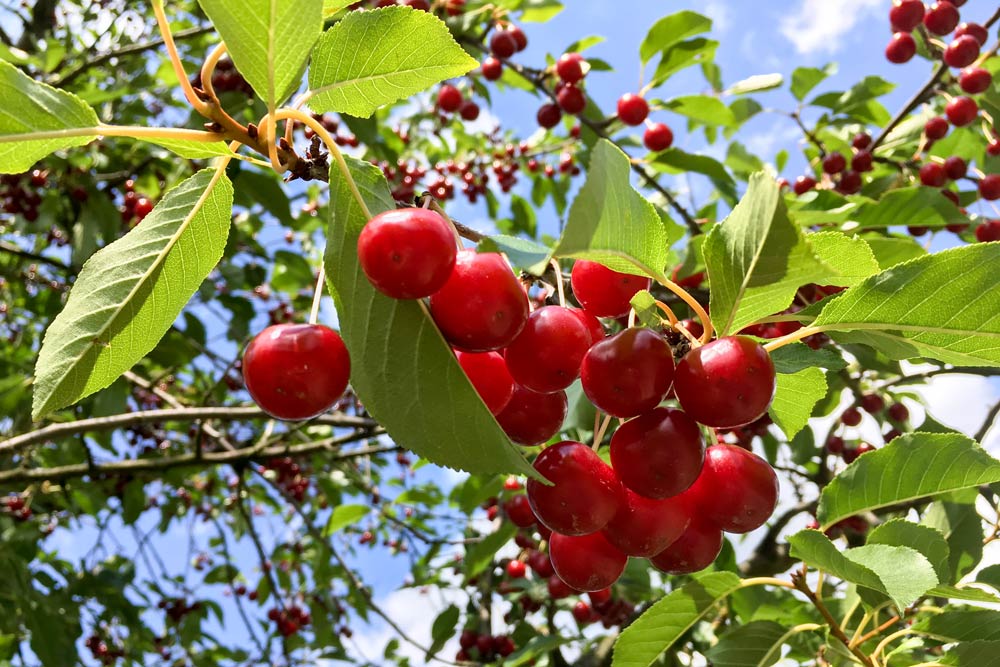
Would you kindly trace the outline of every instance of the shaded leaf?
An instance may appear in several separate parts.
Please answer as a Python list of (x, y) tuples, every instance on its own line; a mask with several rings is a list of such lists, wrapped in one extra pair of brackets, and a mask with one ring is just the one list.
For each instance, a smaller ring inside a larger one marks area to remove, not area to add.
[(1000, 646), (1000, 611), (980, 609), (948, 609), (941, 613), (928, 615), (918, 620), (912, 627), (914, 632), (926, 635), (947, 643), (983, 640), (997, 641)]
[(935, 501), (929, 506), (922, 519), (922, 523), (937, 530), (944, 535), (949, 547), (949, 576), (941, 581), (956, 581), (969, 572), (979, 564), (983, 556), (983, 532), (981, 519), (974, 505), (939, 501)]
[(371, 510), (370, 506), (353, 504), (351, 505), (339, 505), (334, 508), (323, 530), (323, 536), (328, 537), (345, 528), (356, 523), (369, 514)]
[(939, 582), (947, 582), (952, 580), (949, 565), (949, 559), (950, 551), (944, 535), (936, 529), (908, 521), (900, 518), (891, 520), (875, 527), (869, 534), (867, 538), (867, 544), (884, 544), (892, 546), (907, 546), (923, 554), (935, 569)]
[(806, 368), (790, 374), (780, 373), (776, 374), (776, 391), (768, 412), (774, 421), (785, 434), (787, 438), (791, 439), (806, 426), (816, 404), (826, 396), (828, 389), (825, 372), (818, 368)]

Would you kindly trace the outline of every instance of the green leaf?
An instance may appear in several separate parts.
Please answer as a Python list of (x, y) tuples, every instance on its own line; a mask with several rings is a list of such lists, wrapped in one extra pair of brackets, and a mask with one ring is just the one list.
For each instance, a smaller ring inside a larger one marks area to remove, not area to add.
[(797, 100), (802, 101), (808, 93), (829, 76), (836, 72), (836, 65), (832, 64), (828, 64), (822, 69), (810, 67), (798, 67), (793, 71), (790, 89), (793, 95)]
[(834, 271), (824, 279), (828, 285), (844, 286), (848, 287), (856, 285), (879, 272), (880, 267), (871, 249), (863, 238), (848, 236), (839, 232), (819, 232), (806, 235), (816, 255), (825, 265)]
[(431, 633), (432, 643), (427, 652), (425, 659), (430, 660), (432, 656), (441, 650), (449, 639), (453, 637), (460, 618), (460, 611), (458, 607), (454, 605), (450, 605), (437, 616), (432, 626)]
[(704, 155), (689, 153), (677, 148), (672, 149), (658, 153), (651, 166), (663, 172), (678, 174), (686, 172), (693, 172), (702, 174), (708, 177), (728, 201), (735, 202), (737, 198), (736, 184), (733, 178), (727, 171), (722, 163), (712, 157)]
[(530, 240), (504, 235), (495, 235), (483, 239), (477, 246), (478, 252), (501, 252), (506, 254), (513, 266), (520, 268), (536, 276), (542, 275), (548, 267), (548, 260), (551, 250), (547, 247)]
[(677, 97), (665, 102), (664, 107), (669, 110), (699, 123), (710, 126), (731, 126), (736, 124), (736, 120), (732, 110), (717, 98), (703, 95), (692, 95), (688, 96)]
[(815, 350), (802, 343), (793, 343), (774, 350), (770, 353), (777, 373), (791, 374), (807, 368), (819, 367), (834, 371), (846, 369), (847, 363), (840, 354), (829, 347), (825, 347)]
[(323, 531), (324, 537), (328, 537), (351, 525), (355, 524), (371, 512), (371, 507), (364, 505), (350, 504), (352, 505), (339, 505), (334, 508)]
[(959, 434), (910, 433), (896, 438), (882, 448), (861, 456), (833, 479), (822, 491), (816, 517), (825, 529), (845, 518), (864, 511), (869, 511), (934, 495), (1000, 481), (1000, 463), (972, 440)]
[(944, 535), (949, 547), (949, 575), (941, 581), (956, 581), (976, 567), (983, 558), (983, 532), (981, 519), (973, 503), (963, 504), (939, 501), (935, 501), (928, 506), (921, 523), (937, 530)]
[(815, 281), (830, 272), (813, 253), (800, 228), (790, 221), (776, 182), (764, 172), (751, 177), (748, 191), (724, 222), (714, 227), (706, 238), (704, 249), (705, 260), (711, 285), (710, 310), (713, 323), (721, 336), (737, 331), (761, 318), (782, 310), (790, 304), (801, 285)]
[(990, 586), (1000, 592), (1000, 564), (995, 564), (986, 567), (977, 573), (976, 578), (976, 582), (985, 584)]
[(806, 368), (791, 374), (780, 373), (776, 374), (776, 392), (769, 409), (769, 415), (785, 434), (787, 438), (791, 439), (806, 426), (816, 404), (826, 396), (828, 389), (825, 372), (818, 368)]
[[(707, 651), (706, 656), (714, 667), (767, 667), (777, 662), (782, 656), (782, 648), (792, 631), (773, 621), (762, 620), (735, 627), (720, 638), (718, 643)], [(816, 630), (821, 626), (815, 625)]]
[(648, 667), (718, 603), (723, 598), (740, 588), (741, 582), (738, 576), (729, 572), (714, 572), (693, 576), (690, 582), (672, 592), (657, 602), (625, 629), (615, 642), (612, 663), (612, 667)]
[(35, 420), (106, 387), (155, 347), (223, 254), (230, 224), (233, 190), (223, 168), (202, 170), (167, 193), (151, 213), (125, 236), (95, 253), (83, 266), (64, 309), (47, 329), (35, 370), (33, 413)]
[(513, 538), (518, 528), (509, 522), (504, 522), (496, 531), (486, 536), (480, 541), (468, 547), (464, 560), (465, 575), (467, 579), (473, 578), (481, 572), (491, 563), (499, 550)]
[(669, 257), (669, 247), (666, 230), (656, 208), (633, 188), (630, 181), (631, 171), (628, 156), (612, 143), (602, 139), (594, 146), (586, 181), (571, 206), (567, 223), (553, 254), (558, 257), (582, 258), (601, 262), (618, 271), (662, 277)]
[(976, 642), (961, 643), (950, 646), (947, 651), (939, 660), (940, 664), (951, 665), (957, 667), (1000, 667), (1000, 641), (974, 641)]
[(820, 531), (807, 529), (789, 537), (792, 556), (841, 579), (889, 596), (899, 609), (903, 609), (938, 583), (933, 567), (922, 554), (913, 549), (876, 544), (859, 547), (842, 552)]
[(949, 609), (941, 613), (925, 616), (912, 625), (912, 630), (917, 633), (929, 636), (946, 643), (985, 640), (1000, 642), (1000, 611), (980, 609)]
[(33, 80), (8, 62), (0, 61), (0, 129), (0, 173), (15, 174), (25, 172), (38, 160), (58, 150), (86, 145), (98, 135), (99, 119), (93, 110), (76, 96)]
[(631, 306), (636, 312), (636, 320), (646, 327), (654, 328), (658, 328), (662, 326), (662, 319), (661, 312), (657, 307), (655, 298), (648, 290), (641, 290), (632, 297), (630, 302)]
[(323, 15), (326, 17), (332, 16), (346, 7), (353, 4), (352, 0), (323, 0)]
[(661, 85), (674, 74), (683, 69), (696, 64), (710, 64), (719, 45), (718, 41), (702, 38), (696, 38), (675, 44), (663, 52), (654, 74), (650, 82), (650, 88), (655, 88)]
[(972, 586), (964, 586), (960, 588), (949, 585), (940, 585), (931, 589), (927, 592), (927, 596), (932, 597), (938, 597), (958, 600), (996, 604), (1000, 604), (1000, 598), (991, 593)]
[[(335, 301), (343, 337), (352, 358), (352, 385), (371, 415), (382, 424), (396, 443), (435, 463), (476, 473), (518, 473), (538, 476), (520, 451), (505, 435), (468, 380), (422, 302), (390, 299), (376, 290), (364, 275), (357, 260), (356, 241), (367, 219), (340, 170), (334, 169), (330, 175), (331, 218), (325, 264)], [(396, 207), (381, 172), (372, 165), (349, 159), (351, 173), (371, 215)], [(431, 409), (431, 406), (448, 406), (448, 409)]]
[(270, 106), (276, 106), (285, 100), (299, 87), (310, 52), (322, 30), (324, 0), (198, 0), (201, 6), (223, 39), (234, 64), (259, 96)]
[(713, 27), (711, 19), (691, 11), (685, 10), (659, 19), (650, 29), (640, 46), (640, 53), (641, 63), (646, 64), (656, 54), (669, 48), (675, 44), (695, 35), (707, 32)]
[(478, 66), (478, 62), (467, 54), (455, 41), (446, 25), (431, 13), (400, 6), (361, 12), (352, 12), (321, 36), (314, 52), (309, 73), (309, 85), (313, 94), (308, 104), (316, 113), (334, 111), (367, 118), (379, 107), (411, 96), (443, 80), (465, 74)]
[(884, 270), (901, 263), (927, 255), (927, 250), (911, 236), (884, 236), (877, 234), (867, 234), (863, 237), (868, 244), (880, 268)]
[(1000, 244), (980, 243), (947, 250), (901, 264), (875, 275), (829, 302), (813, 324), (823, 330), (832, 332), (837, 341), (868, 344), (895, 359), (928, 357), (947, 363), (969, 366), (1000, 366), (1000, 289)]
[(903, 225), (939, 228), (949, 224), (969, 223), (968, 217), (936, 188), (915, 186), (913, 187), (895, 189), (885, 194), (877, 201), (870, 201), (860, 197), (861, 204), (850, 218), (853, 226), (862, 229), (881, 229)]
[(185, 159), (207, 159), (215, 157), (225, 157), (233, 154), (225, 142), (205, 142), (164, 138), (144, 138), (144, 140), (162, 147)]
[(783, 76), (779, 73), (754, 75), (738, 82), (732, 85), (726, 90), (724, 94), (731, 95), (742, 95), (757, 92), (765, 91), (780, 87), (784, 82)]
[(890, 520), (876, 527), (870, 532), (867, 538), (867, 544), (884, 544), (892, 546), (906, 546), (914, 549), (924, 555), (934, 568), (939, 582), (947, 582), (952, 580), (949, 567), (949, 559), (950, 551), (944, 535), (936, 529), (908, 521), (902, 518)]

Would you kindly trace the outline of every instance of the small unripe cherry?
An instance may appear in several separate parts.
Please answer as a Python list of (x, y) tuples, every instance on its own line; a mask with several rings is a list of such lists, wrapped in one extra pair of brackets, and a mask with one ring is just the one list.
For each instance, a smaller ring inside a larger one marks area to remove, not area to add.
[(614, 584), (624, 571), (628, 557), (608, 542), (601, 532), (579, 536), (568, 536), (553, 532), (550, 542), (550, 556), (557, 575), (568, 585), (582, 592), (601, 590)]
[(595, 262), (584, 260), (576, 260), (571, 275), (571, 285), (575, 296), (585, 310), (597, 317), (619, 317), (628, 313), (630, 309), (630, 300), (637, 292), (649, 288), (651, 284), (650, 278), (615, 271)]
[(979, 182), (978, 188), (980, 195), (983, 199), (992, 201), (1000, 198), (1000, 174), (987, 174)]
[(582, 55), (573, 51), (572, 53), (565, 53), (556, 61), (556, 73), (563, 82), (570, 84), (574, 84), (580, 82), (584, 77), (583, 67), (584, 59)]
[(947, 174), (943, 165), (936, 162), (928, 162), (922, 166), (918, 173), (922, 184), (931, 187), (942, 187), (947, 181)]
[(561, 119), (562, 114), (558, 104), (548, 103), (539, 108), (536, 117), (539, 126), (546, 129), (550, 129), (556, 126)]
[(959, 11), (952, 3), (946, 0), (939, 0), (926, 11), (923, 18), (923, 22), (928, 31), (939, 36), (947, 35), (955, 29), (960, 19)]
[(943, 56), (944, 62), (951, 67), (958, 68), (963, 68), (968, 66), (975, 62), (979, 55), (980, 49), (980, 43), (972, 35), (964, 35), (957, 38), (950, 43), (945, 50)]
[(840, 152), (832, 152), (823, 159), (822, 164), (824, 172), (830, 174), (837, 174), (843, 171), (846, 167), (846, 159)]
[(645, 99), (638, 95), (630, 93), (627, 93), (619, 99), (617, 105), (618, 117), (627, 125), (635, 126), (639, 125), (647, 118), (649, 111), (649, 106)]
[(901, 0), (894, 3), (889, 12), (890, 24), (894, 32), (910, 32), (922, 21), (925, 11), (925, 7), (922, 0)]
[(489, 56), (484, 60), (481, 66), (481, 70), (484, 78), (490, 81), (498, 80), (502, 76), (503, 70), (503, 62), (493, 56)]
[(955, 98), (946, 105), (946, 115), (951, 124), (960, 127), (970, 124), (978, 117), (978, 106), (974, 100), (968, 97), (961, 96)]
[(437, 102), (439, 108), (443, 111), (451, 113), (456, 111), (461, 107), (463, 100), (462, 94), (456, 87), (449, 84), (444, 84), (439, 90)]
[(941, 116), (937, 116), (930, 119), (925, 123), (924, 132), (928, 139), (935, 140), (941, 139), (946, 136), (949, 130), (949, 123), (947, 119)]
[(565, 391), (543, 394), (535, 392), (515, 384), (513, 393), (505, 407), (496, 416), (497, 421), (507, 436), (515, 443), (526, 446), (533, 446), (546, 442), (559, 432), (568, 411), (568, 401)]
[(665, 123), (655, 123), (646, 128), (644, 135), (643, 141), (646, 148), (651, 151), (656, 152), (666, 150), (672, 145), (674, 136), (671, 129)]
[(364, 227), (358, 239), (358, 258), (362, 268), (371, 283), (383, 294), (396, 299), (417, 299), (427, 297), (442, 288), (452, 273), (457, 255), (455, 235), (450, 224), (441, 216), (433, 211), (420, 208), (389, 210), (376, 215)]
[(916, 43), (910, 32), (898, 32), (893, 35), (885, 49), (885, 56), (888, 61), (895, 64), (903, 64), (912, 59), (916, 52)]
[(701, 517), (695, 516), (681, 536), (661, 553), (650, 558), (650, 563), (660, 571), (676, 575), (698, 572), (708, 567), (717, 557), (721, 551), (723, 542), (723, 535), (720, 529)]
[(663, 400), (670, 388), (674, 375), (673, 353), (661, 335), (648, 329), (632, 327), (593, 345), (584, 357), (581, 367), (581, 382), (584, 392), (594, 405), (611, 415), (627, 419), (651, 410)]
[(959, 84), (963, 92), (972, 95), (984, 92), (989, 88), (992, 82), (992, 76), (989, 71), (981, 67), (963, 69), (959, 77)]

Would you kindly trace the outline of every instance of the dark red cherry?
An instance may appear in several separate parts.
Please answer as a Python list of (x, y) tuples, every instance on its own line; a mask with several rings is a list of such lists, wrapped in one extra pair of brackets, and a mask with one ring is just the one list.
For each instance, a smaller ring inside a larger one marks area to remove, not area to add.
[(451, 113), (456, 111), (461, 107), (463, 100), (462, 94), (456, 87), (449, 84), (444, 84), (440, 89), (438, 95), (438, 107), (443, 111)]
[(680, 575), (701, 571), (713, 563), (721, 551), (723, 540), (722, 531), (710, 522), (695, 516), (681, 536), (662, 552), (649, 559), (651, 564), (659, 570), (668, 574)]
[(435, 212), (420, 207), (386, 211), (372, 218), (363, 228), (358, 240), (358, 256), (361, 267), (372, 284), (382, 293), (396, 299), (417, 299), (429, 296), (443, 287), (453, 270), (457, 252), (455, 234), (447, 221)]
[(618, 117), (627, 125), (636, 126), (642, 124), (649, 114), (649, 106), (645, 99), (638, 95), (627, 93), (620, 98), (617, 104)]
[(514, 382), (508, 369), (503, 356), (496, 352), (474, 353), (455, 350), (456, 357), (460, 365), (475, 389), (492, 414), (497, 415), (509, 404), (514, 392)]
[(845, 157), (840, 152), (832, 152), (823, 159), (822, 164), (824, 172), (831, 174), (837, 174), (841, 172), (846, 168), (847, 164)]
[(567, 388), (578, 376), (583, 358), (592, 344), (592, 335), (582, 320), (569, 309), (559, 306), (545, 306), (532, 312), (521, 332), (506, 349), (504, 355), (510, 374), (519, 385), (541, 393), (550, 393)]
[(554, 569), (559, 578), (574, 589), (585, 592), (601, 590), (614, 584), (624, 572), (628, 557), (609, 543), (601, 532), (580, 536), (568, 536), (553, 532), (550, 542), (550, 555)]
[(467, 100), (460, 106), (459, 113), (463, 120), (471, 122), (479, 118), (480, 110), (479, 106), (473, 101)]
[(526, 495), (520, 494), (511, 497), (504, 501), (503, 506), (504, 513), (512, 523), (519, 527), (524, 528), (532, 526), (536, 523), (536, 518)]
[(938, 140), (947, 135), (950, 127), (947, 119), (941, 116), (937, 116), (930, 119), (925, 123), (924, 132), (928, 139), (934, 140)]
[(548, 578), (554, 575), (554, 571), (548, 554), (540, 551), (532, 551), (528, 558), (528, 564), (537, 577), (542, 578)]
[(925, 27), (932, 33), (940, 36), (947, 35), (955, 29), (960, 19), (959, 11), (952, 3), (946, 0), (939, 0), (926, 11), (923, 20)]
[(852, 157), (851, 165), (851, 169), (856, 172), (867, 172), (872, 170), (873, 159), (871, 153), (865, 150), (861, 150)]
[(963, 68), (968, 66), (975, 62), (979, 55), (980, 51), (980, 43), (972, 35), (964, 35), (953, 40), (946, 48), (943, 55), (944, 62), (951, 67), (958, 68)]
[(737, 445), (719, 444), (708, 448), (702, 473), (689, 492), (688, 500), (698, 509), (692, 510), (724, 531), (734, 533), (747, 533), (763, 525), (772, 514), (777, 504), (779, 488), (777, 477), (772, 467), (764, 459)]
[(870, 414), (875, 415), (883, 411), (885, 407), (885, 401), (879, 394), (864, 394), (861, 398), (861, 405), (864, 410)]
[(585, 260), (577, 260), (572, 268), (571, 281), (573, 292), (580, 304), (590, 313), (598, 317), (619, 317), (628, 313), (631, 307), (630, 300), (639, 291), (649, 289), (651, 282), (650, 278), (614, 271), (598, 263)]
[[(866, 151), (873, 141), (871, 135), (866, 132), (860, 132), (853, 137), (852, 146), (858, 151)], [(920, 0), (915, 1), (920, 2)]]
[(584, 59), (580, 53), (564, 53), (556, 62), (556, 73), (563, 82), (570, 84), (574, 84), (580, 82), (584, 77), (583, 67)]
[(591, 342), (592, 344), (604, 339), (606, 336), (604, 329), (597, 317), (585, 310), (576, 308), (572, 308), (569, 310), (583, 322), (591, 336)]
[(983, 199), (992, 201), (1000, 198), (1000, 174), (986, 174), (979, 182), (978, 188), (980, 195)]
[(522, 51), (527, 47), (528, 41), (526, 35), (520, 27), (515, 25), (509, 25), (507, 30), (515, 40), (516, 46), (518, 52)]
[(966, 69), (962, 71), (959, 77), (959, 84), (963, 92), (972, 95), (984, 92), (989, 88), (992, 82), (992, 74), (987, 70), (980, 67)]
[(674, 389), (682, 408), (695, 420), (708, 426), (723, 428), (731, 428), (751, 423), (765, 414), (769, 408), (776, 386), (774, 365), (767, 351), (759, 344), (746, 336), (731, 336), (716, 340), (688, 352), (678, 365), (675, 375)]
[(885, 56), (888, 61), (895, 64), (903, 64), (912, 59), (916, 52), (916, 42), (910, 33), (906, 32), (897, 32), (891, 38), (885, 50)]
[(557, 94), (557, 103), (562, 111), (571, 115), (575, 115), (583, 111), (586, 106), (586, 98), (582, 90), (574, 85), (566, 84), (561, 87)]
[(922, 166), (918, 173), (922, 184), (931, 187), (941, 187), (946, 183), (948, 178), (943, 164), (932, 162), (928, 162)]
[(550, 129), (556, 126), (561, 119), (561, 110), (557, 104), (548, 103), (539, 108), (536, 118), (538, 125), (546, 129)]
[(975, 101), (971, 98), (962, 96), (955, 98), (946, 105), (946, 115), (951, 124), (960, 127), (970, 124), (978, 117), (978, 107)]
[(922, 22), (925, 11), (925, 7), (922, 0), (903, 0), (894, 3), (889, 13), (890, 24), (894, 32), (909, 32)]
[(853, 407), (846, 408), (842, 413), (840, 418), (841, 422), (850, 427), (858, 426), (861, 422), (863, 417), (857, 408), (852, 406)]
[(556, 600), (563, 599), (579, 593), (579, 591), (572, 588), (557, 575), (553, 574), (547, 581), (547, 590), (551, 599)]
[(481, 70), (484, 78), (490, 81), (498, 80), (502, 76), (503, 68), (503, 63), (495, 57), (490, 56), (484, 60), (481, 66)]
[[(527, 481), (527, 494), (533, 510), (541, 523), (552, 530), (563, 535), (585, 535), (603, 529), (617, 512), (624, 498), (624, 491), (613, 470), (590, 448), (578, 442), (565, 441), (550, 446), (543, 450), (534, 462), (535, 469), (553, 484), (549, 486), (533, 479)], [(568, 583), (578, 589), (574, 583), (563, 578)]]
[(626, 489), (625, 499), (616, 515), (603, 531), (605, 538), (617, 549), (629, 556), (638, 557), (650, 557), (662, 552), (684, 532), (690, 520), (689, 508), (679, 497), (660, 499), (647, 498)]
[(629, 489), (645, 497), (658, 499), (678, 495), (690, 487), (699, 476), (704, 461), (705, 445), (698, 424), (681, 410), (660, 407), (628, 421), (617, 429), (611, 440), (610, 453), (612, 466), (622, 483)]
[(350, 373), (350, 360), (348, 351), (339, 334), (326, 326), (314, 324), (279, 324), (266, 328), (254, 338), (245, 350), (242, 361), (242, 371), (246, 388), (259, 407), (272, 416), (284, 420), (300, 420), (309, 419), (329, 410), (346, 390)]
[(502, 59), (510, 58), (518, 49), (518, 45), (514, 35), (508, 30), (496, 30), (492, 36), (489, 43), (491, 53), (495, 56)]
[(497, 253), (480, 253), (466, 249), (458, 253), (454, 269), (444, 286), (430, 298), (430, 312), (445, 338), (454, 346), (467, 351), (487, 351), (499, 349), (509, 344), (521, 330), (528, 318), (529, 308), (526, 292), (502, 256)]
[(988, 30), (980, 24), (967, 22), (959, 25), (954, 32), (954, 38), (957, 39), (963, 36), (969, 35), (976, 39), (980, 46), (984, 46), (989, 38)]
[[(978, 242), (991, 242), (1000, 241), (1000, 220), (985, 220), (975, 228), (975, 235)], [(905, 421), (905, 418), (901, 419), (897, 419), (897, 421)]]
[(141, 221), (153, 210), (154, 206), (153, 202), (148, 197), (139, 197), (135, 202), (133, 210), (133, 214), (137, 220)]
[(944, 164), (944, 168), (948, 178), (953, 180), (957, 180), (965, 177), (968, 169), (967, 164), (963, 158), (956, 156), (952, 156), (947, 158)]
[(666, 150), (671, 147), (674, 138), (673, 133), (669, 126), (663, 123), (655, 123), (648, 126), (644, 134), (643, 141), (646, 148), (651, 151), (656, 152)]
[(507, 405), (495, 418), (507, 436), (515, 443), (527, 446), (537, 445), (546, 442), (560, 430), (568, 409), (567, 395), (562, 391), (545, 394), (541, 394), (515, 384), (513, 393)]
[(627, 419), (652, 410), (663, 400), (669, 390), (674, 377), (674, 365), (672, 351), (662, 336), (652, 330), (632, 327), (593, 345), (584, 358), (581, 368), (581, 379), (584, 392), (595, 406), (611, 415)]
[(793, 190), (796, 195), (801, 195), (811, 190), (816, 186), (817, 182), (814, 178), (807, 176), (799, 176), (793, 185)]
[(852, 170), (846, 170), (841, 175), (837, 187), (837, 191), (843, 194), (853, 194), (859, 192), (862, 186), (862, 178), (859, 172)]

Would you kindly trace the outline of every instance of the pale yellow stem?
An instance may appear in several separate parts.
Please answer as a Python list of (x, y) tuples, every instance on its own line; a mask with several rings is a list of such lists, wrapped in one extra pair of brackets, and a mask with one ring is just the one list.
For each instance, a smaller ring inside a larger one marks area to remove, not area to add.
[(198, 97), (193, 88), (186, 73), (175, 44), (164, 12), (162, 0), (153, 0), (152, 6), (161, 35), (176, 76), (187, 100), (193, 108), (203, 115), (207, 115), (208, 105)]

